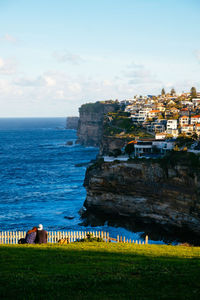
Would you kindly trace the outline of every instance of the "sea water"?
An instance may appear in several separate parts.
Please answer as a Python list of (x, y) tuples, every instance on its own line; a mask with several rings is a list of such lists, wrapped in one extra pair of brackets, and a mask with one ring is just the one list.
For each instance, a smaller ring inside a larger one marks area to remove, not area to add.
[[(66, 118), (28, 118), (26, 119), (0, 119), (0, 230), (27, 230), (42, 223), (47, 230), (67, 230), (65, 231), (101, 230), (108, 231), (111, 236), (124, 235), (128, 238), (135, 239), (139, 239), (139, 234), (128, 231), (122, 228), (113, 227), (106, 225), (91, 228), (81, 225), (81, 220), (78, 212), (82, 208), (86, 195), (83, 183), (87, 164), (91, 159), (95, 159), (98, 152), (97, 148), (89, 147), (85, 147), (75, 144), (76, 138), (76, 130), (65, 130)], [(67, 145), (67, 141), (72, 141), (73, 145)]]

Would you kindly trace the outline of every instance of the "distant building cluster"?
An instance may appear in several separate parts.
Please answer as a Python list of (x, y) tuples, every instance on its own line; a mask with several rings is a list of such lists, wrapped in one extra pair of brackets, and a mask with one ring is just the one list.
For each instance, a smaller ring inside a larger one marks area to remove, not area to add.
[(136, 96), (132, 99), (125, 100), (120, 102), (120, 105), (123, 106), (124, 111), (130, 113), (130, 117), (134, 124), (141, 126), (147, 130), (147, 132), (155, 134), (155, 139), (176, 138), (180, 135), (187, 136), (191, 136), (195, 135), (199, 137), (200, 135), (200, 93), (195, 93), (195, 97), (192, 97), (191, 93), (184, 93), (177, 95), (174, 90), (174, 94), (165, 94), (158, 96), (146, 95), (148, 96)]

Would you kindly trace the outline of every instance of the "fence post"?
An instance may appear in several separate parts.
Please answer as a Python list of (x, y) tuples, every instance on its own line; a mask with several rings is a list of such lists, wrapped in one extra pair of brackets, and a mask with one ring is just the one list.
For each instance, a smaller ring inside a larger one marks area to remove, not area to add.
[(107, 242), (109, 242), (109, 233), (107, 233)]
[(145, 244), (148, 244), (148, 235), (146, 235), (145, 240)]

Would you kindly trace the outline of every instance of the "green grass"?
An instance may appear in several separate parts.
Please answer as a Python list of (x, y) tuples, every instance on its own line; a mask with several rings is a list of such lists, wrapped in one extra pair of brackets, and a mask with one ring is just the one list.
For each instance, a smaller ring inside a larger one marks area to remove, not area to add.
[(102, 243), (74, 243), (69, 245), (5, 245), (0, 245), (0, 299), (135, 299), (174, 299), (178, 300), (183, 299), (200, 299), (200, 248), (194, 247), (145, 245)]

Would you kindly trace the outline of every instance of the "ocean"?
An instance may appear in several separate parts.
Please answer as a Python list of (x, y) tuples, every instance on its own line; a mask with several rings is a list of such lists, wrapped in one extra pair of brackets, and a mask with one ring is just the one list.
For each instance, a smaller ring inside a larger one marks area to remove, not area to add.
[[(104, 230), (109, 232), (110, 236), (124, 235), (130, 239), (139, 239), (140, 233), (134, 233), (123, 228), (105, 225), (95, 227), (83, 226), (78, 212), (82, 207), (86, 196), (86, 192), (83, 185), (87, 162), (88, 163), (97, 156), (98, 149), (93, 147), (85, 147), (75, 144), (76, 138), (76, 130), (65, 130), (66, 118), (25, 118), (23, 119), (0, 119), (0, 226), (0, 230), (27, 230), (42, 223), (45, 229), (50, 230), (64, 230), (69, 231), (88, 230)], [(67, 145), (67, 141), (73, 141), (73, 145)], [(156, 241), (150, 241), (152, 244)]]

